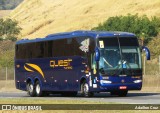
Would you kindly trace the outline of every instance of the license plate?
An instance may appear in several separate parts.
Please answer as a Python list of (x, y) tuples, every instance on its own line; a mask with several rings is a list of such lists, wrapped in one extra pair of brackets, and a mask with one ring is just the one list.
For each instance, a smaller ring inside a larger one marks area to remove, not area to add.
[(121, 86), (118, 88), (122, 90), (127, 89), (127, 86)]

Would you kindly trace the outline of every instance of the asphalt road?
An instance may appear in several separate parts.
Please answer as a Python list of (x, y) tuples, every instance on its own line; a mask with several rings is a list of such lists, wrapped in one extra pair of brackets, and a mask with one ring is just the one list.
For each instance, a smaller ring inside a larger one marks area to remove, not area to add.
[(135, 92), (129, 92), (127, 96), (128, 97), (122, 97), (112, 96), (111, 97), (109, 93), (105, 93), (95, 94), (95, 96), (91, 98), (87, 98), (83, 97), (80, 95), (79, 94), (75, 97), (61, 97), (61, 95), (50, 95), (47, 97), (29, 97), (26, 92), (0, 92), (0, 99), (3, 98), (23, 98), (38, 99), (53, 100), (51, 99), (56, 100), (82, 100), (87, 101), (104, 102), (108, 102), (121, 103), (138, 104), (160, 104), (160, 93), (151, 93)]

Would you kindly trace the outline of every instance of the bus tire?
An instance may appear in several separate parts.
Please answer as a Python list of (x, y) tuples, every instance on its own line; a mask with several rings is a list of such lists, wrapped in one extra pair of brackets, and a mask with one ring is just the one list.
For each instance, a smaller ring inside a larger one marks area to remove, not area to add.
[(93, 92), (89, 92), (89, 86), (87, 82), (85, 81), (84, 81), (81, 86), (81, 91), (83, 96), (86, 97), (90, 97), (94, 96), (94, 93)]
[(39, 82), (40, 81), (36, 81), (35, 86), (35, 88), (36, 96), (39, 97), (43, 96), (44, 91), (43, 93)]
[(35, 89), (34, 85), (30, 82), (28, 82), (27, 85), (27, 94), (32, 97), (36, 96)]
[(126, 97), (128, 93), (128, 91), (126, 90), (124, 91), (119, 91), (118, 94), (119, 97)]

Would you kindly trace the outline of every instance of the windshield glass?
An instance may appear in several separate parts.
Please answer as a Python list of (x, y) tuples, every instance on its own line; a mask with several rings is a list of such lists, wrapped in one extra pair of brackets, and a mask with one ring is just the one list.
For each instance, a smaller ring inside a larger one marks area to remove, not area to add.
[(120, 50), (116, 47), (107, 47), (109, 48), (100, 49), (100, 55), (99, 68), (102, 68), (106, 70), (112, 68), (110, 69), (115, 68), (118, 66), (118, 62), (121, 60), (120, 55)]
[(140, 51), (137, 39), (136, 37), (118, 37), (120, 38), (115, 37), (107, 38), (109, 37), (105, 38), (101, 38), (97, 41), (99, 41), (100, 57), (99, 66), (100, 72), (102, 72), (109, 75), (114, 75), (123, 74), (132, 75), (136, 72), (134, 71), (138, 72), (137, 70), (141, 71), (141, 62)]
[(125, 63), (127, 67), (130, 68), (134, 69), (139, 68), (141, 68), (140, 57), (139, 52), (140, 54), (140, 51), (138, 47), (121, 47), (122, 51), (122, 58), (124, 65)]

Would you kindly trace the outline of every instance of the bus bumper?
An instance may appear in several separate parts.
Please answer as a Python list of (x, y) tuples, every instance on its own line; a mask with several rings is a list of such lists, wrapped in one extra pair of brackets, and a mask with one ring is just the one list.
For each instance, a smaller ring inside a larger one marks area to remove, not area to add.
[(107, 92), (118, 90), (141, 90), (142, 86), (142, 83), (127, 83), (129, 84), (126, 83), (124, 84), (100, 84), (100, 88), (99, 86), (100, 91), (105, 91), (103, 92), (107, 91), (105, 92), (109, 91)]

